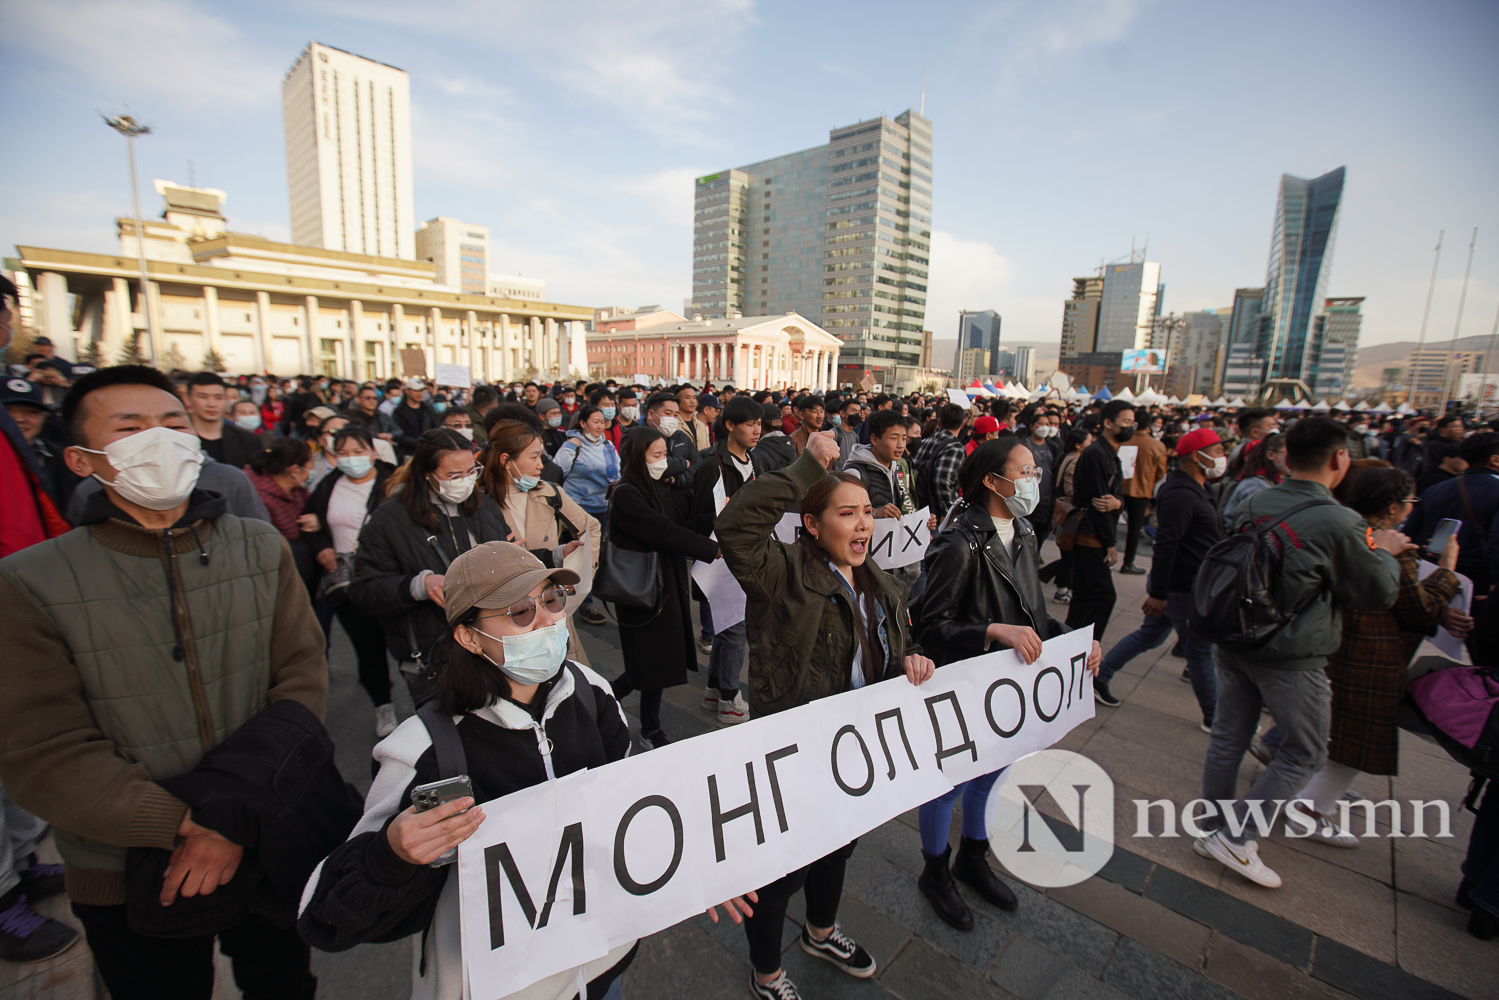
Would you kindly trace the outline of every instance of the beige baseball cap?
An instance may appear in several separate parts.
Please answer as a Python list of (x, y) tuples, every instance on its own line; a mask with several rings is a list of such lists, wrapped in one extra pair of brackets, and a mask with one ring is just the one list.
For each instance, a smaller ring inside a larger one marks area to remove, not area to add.
[(550, 569), (523, 547), (510, 542), (494, 541), (476, 546), (461, 554), (450, 564), (444, 578), (443, 593), (447, 621), (453, 625), (473, 608), (494, 609), (508, 608), (527, 596), (540, 583), (549, 579), (562, 584), (577, 584), (581, 579), (575, 571), (564, 568)]
[(426, 386), (424, 382), (420, 377), (413, 376), (407, 378), (404, 383), (404, 388), (408, 390), (417, 391), (421, 391), (425, 390)]

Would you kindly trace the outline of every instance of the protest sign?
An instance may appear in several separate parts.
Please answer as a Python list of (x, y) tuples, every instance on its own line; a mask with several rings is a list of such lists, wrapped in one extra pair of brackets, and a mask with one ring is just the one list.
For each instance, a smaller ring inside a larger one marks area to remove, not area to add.
[[(888, 570), (920, 562), (930, 544), (931, 537), (927, 527), (930, 516), (930, 510), (925, 507), (915, 513), (906, 515), (898, 520), (893, 518), (876, 518), (868, 550), (869, 557), (881, 568)], [(794, 543), (802, 527), (801, 514), (788, 513), (779, 522), (774, 533), (777, 540), (787, 544)]]
[(404, 348), (399, 350), (399, 357), (401, 362), (403, 376), (411, 376), (426, 377), (426, 351), (419, 348)]
[(946, 390), (950, 402), (963, 408), (966, 412), (972, 405), (971, 401), (965, 392), (961, 389), (950, 388)]
[[(1461, 662), (1464, 658), (1465, 641), (1452, 634), (1444, 627), (1439, 627), (1436, 633), (1428, 640), (1445, 655)], [(1474, 587), (1471, 579), (1465, 575), (1454, 573), (1459, 582), (1459, 588), (1447, 605), (1465, 614), (1469, 614)], [(1418, 564), (1418, 578), (1423, 580), (1440, 567), (1428, 560), (1420, 560)]]
[(720, 633), (745, 620), (746, 594), (722, 558), (709, 562), (695, 561), (690, 574), (709, 603), (715, 634)]
[(487, 806), (485, 823), (458, 849), (463, 951), (472, 1000), (495, 1000), (702, 912), (705, 908), (770, 883), (971, 778), (992, 772), (1052, 745), (1095, 712), (1087, 663), (1092, 630), (1084, 629), (1048, 641), (1032, 665), (1007, 649), (944, 666), (922, 687), (896, 678), (519, 791)]
[(1117, 453), (1121, 466), (1121, 477), (1126, 480), (1133, 479), (1139, 450), (1138, 445), (1121, 445), (1118, 449)]
[(435, 381), (438, 386), (467, 388), (472, 386), (471, 370), (469, 366), (452, 364), (438, 363), (435, 367)]

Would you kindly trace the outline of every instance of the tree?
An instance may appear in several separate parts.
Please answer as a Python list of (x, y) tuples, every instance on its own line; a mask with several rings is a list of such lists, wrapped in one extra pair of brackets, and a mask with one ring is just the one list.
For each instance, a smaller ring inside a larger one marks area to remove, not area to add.
[(96, 368), (103, 367), (108, 364), (98, 341), (90, 340), (87, 346), (80, 356), (80, 363)]
[(140, 348), (140, 334), (137, 330), (128, 336), (119, 356), (118, 365), (144, 365), (149, 363)]
[(187, 363), (176, 342), (170, 342), (161, 359), (160, 367), (164, 368), (167, 372), (172, 372), (184, 370)]
[(201, 366), (203, 370), (212, 372), (221, 373), (227, 371), (227, 365), (224, 359), (218, 351), (210, 348), (205, 354), (202, 360)]

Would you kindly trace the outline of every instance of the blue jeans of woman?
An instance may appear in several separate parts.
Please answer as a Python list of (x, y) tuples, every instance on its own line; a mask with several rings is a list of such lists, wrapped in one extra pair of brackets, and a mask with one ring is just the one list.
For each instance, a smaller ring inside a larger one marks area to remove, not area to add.
[(1193, 635), (1187, 628), (1191, 607), (1191, 595), (1185, 592), (1169, 593), (1165, 614), (1145, 618), (1139, 628), (1119, 641), (1102, 660), (1097, 680), (1105, 682), (1133, 658), (1163, 644), (1174, 631), (1181, 640), (1193, 689), (1205, 720), (1210, 722), (1215, 715), (1217, 696), (1217, 681), (1212, 655), (1212, 644)]
[(918, 820), (924, 854), (934, 857), (941, 855), (948, 847), (953, 805), (961, 793), (963, 806), (962, 835), (970, 839), (988, 840), (988, 812), (987, 805), (990, 793), (1008, 771), (1006, 767), (995, 772), (960, 783), (943, 795), (919, 807)]

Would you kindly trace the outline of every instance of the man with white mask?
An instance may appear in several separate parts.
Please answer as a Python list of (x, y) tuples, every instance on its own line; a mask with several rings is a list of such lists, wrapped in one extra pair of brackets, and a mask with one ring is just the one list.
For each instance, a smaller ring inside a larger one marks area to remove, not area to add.
[(1109, 679), (1135, 656), (1161, 645), (1174, 629), (1186, 655), (1188, 674), (1203, 716), (1202, 730), (1210, 731), (1216, 707), (1217, 688), (1211, 643), (1194, 635), (1186, 628), (1191, 611), (1191, 592), (1197, 569), (1209, 548), (1223, 537), (1223, 527), (1206, 485), (1222, 477), (1228, 468), (1224, 447), (1214, 429), (1200, 428), (1180, 437), (1175, 448), (1180, 466), (1168, 474), (1156, 499), (1158, 525), (1143, 611), (1146, 617), (1139, 629), (1119, 641), (1104, 659), (1094, 683), (1096, 704), (1111, 707), (1121, 704), (1109, 689)]
[[(287, 543), (270, 524), (229, 514), (221, 495), (197, 487), (204, 458), (188, 414), (164, 374), (145, 366), (101, 369), (79, 379), (63, 402), (62, 416), (74, 443), (64, 455), (72, 472), (103, 484), (87, 501), (77, 529), (0, 559), (0, 599), (10, 611), (0, 618), (0, 686), (0, 781), (15, 802), (52, 825), (66, 869), (67, 889), (105, 983), (113, 996), (197, 996), (200, 983), (212, 981), (212, 933), (186, 952), (183, 938), (156, 938), (137, 932), (127, 920), (126, 851), (133, 846), (173, 851), (159, 893), (160, 904), (213, 892), (234, 877), (244, 848), (194, 821), (191, 808), (160, 783), (194, 769), (202, 757), (270, 703), (290, 698), (322, 717), (328, 683), (323, 641)], [(235, 957), (236, 975), (285, 996), (313, 995), (307, 945), (256, 915), (219, 932), (221, 950)]]

